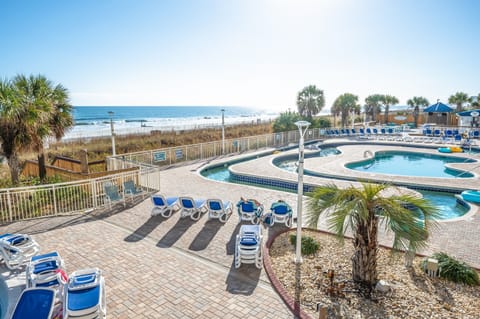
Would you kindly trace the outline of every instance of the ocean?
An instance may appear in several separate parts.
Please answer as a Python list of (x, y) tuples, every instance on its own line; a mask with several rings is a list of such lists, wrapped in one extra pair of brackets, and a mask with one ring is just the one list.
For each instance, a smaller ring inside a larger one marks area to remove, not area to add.
[[(272, 120), (278, 116), (279, 112), (242, 107), (200, 106), (185, 106), (179, 107), (163, 106), (76, 106), (73, 109), (73, 115), (75, 126), (66, 133), (63, 140), (101, 136), (110, 136), (111, 132), (110, 127), (110, 121), (113, 120), (115, 134), (119, 135), (141, 133), (147, 133), (153, 130), (180, 130), (210, 127), (221, 126), (222, 122), (222, 109), (224, 109), (224, 121), (225, 125), (263, 122)], [(108, 112), (113, 112), (112, 117)]]

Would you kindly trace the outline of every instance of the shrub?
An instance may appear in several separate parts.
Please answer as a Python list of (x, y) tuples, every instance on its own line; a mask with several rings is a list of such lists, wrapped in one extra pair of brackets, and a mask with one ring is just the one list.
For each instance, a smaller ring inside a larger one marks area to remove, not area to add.
[[(319, 250), (320, 246), (320, 245), (314, 238), (307, 236), (302, 236), (301, 241), (301, 251), (302, 255), (310, 255), (314, 254)], [(296, 245), (296, 235), (292, 234), (289, 238), (292, 245)]]
[(465, 263), (457, 260), (449, 256), (445, 253), (435, 253), (430, 257), (438, 260), (439, 265), (440, 269), (440, 277), (444, 278), (451, 281), (458, 283), (463, 283), (469, 285), (480, 285), (480, 279), (478, 274), (475, 270)]

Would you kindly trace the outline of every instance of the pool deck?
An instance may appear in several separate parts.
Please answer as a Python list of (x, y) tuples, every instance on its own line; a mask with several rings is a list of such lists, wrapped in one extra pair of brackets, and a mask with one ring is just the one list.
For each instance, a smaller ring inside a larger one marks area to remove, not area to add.
[[(178, 213), (167, 219), (150, 215), (152, 205), (148, 197), (135, 205), (118, 206), (112, 211), (97, 211), (86, 215), (64, 216), (23, 221), (0, 226), (0, 233), (19, 232), (31, 234), (41, 246), (43, 252), (57, 250), (64, 259), (69, 273), (77, 269), (92, 267), (102, 268), (106, 279), (108, 317), (113, 318), (293, 318), (292, 314), (273, 289), (263, 269), (258, 271), (253, 265), (242, 265), (237, 271), (233, 266), (234, 241), (239, 229), (237, 213), (233, 214), (225, 225), (215, 220), (209, 222), (205, 215), (197, 222), (180, 218)], [(272, 202), (283, 198), (296, 210), (296, 194), (250, 186), (211, 181), (199, 175), (198, 170), (206, 165), (238, 158), (234, 156), (215, 160), (208, 163), (199, 163), (168, 169), (161, 173), (161, 193), (167, 196), (187, 195), (196, 198), (221, 198), (236, 203), (240, 197), (255, 198), (269, 207)], [(426, 252), (444, 251), (476, 267), (480, 267), (480, 251), (477, 246), (480, 239), (480, 216), (474, 209), (468, 216), (459, 220), (440, 223), (440, 228), (433, 233), (430, 239), (430, 246)], [(285, 154), (281, 153), (234, 165), (230, 169), (248, 174), (297, 181), (297, 175), (277, 168), (271, 164), (272, 157)], [(362, 146), (357, 144), (351, 152), (345, 149), (340, 157), (307, 159), (304, 166), (308, 169), (320, 169), (329, 172), (342, 172), (342, 161), (362, 160), (365, 149), (376, 151), (376, 145)], [(10, 286), (9, 294), (14, 301), (23, 288), (24, 272), (12, 273), (1, 267), (1, 274)], [(334, 181), (330, 179), (305, 176), (305, 183), (324, 184)], [(380, 233), (380, 244), (391, 245), (391, 235)], [(265, 238), (272, 236), (281, 226), (264, 229)], [(460, 181), (464, 188), (479, 184), (477, 176), (474, 181)], [(326, 230), (325, 221), (321, 221), (318, 228)], [(346, 181), (335, 181), (343, 186), (353, 183)], [(423, 179), (415, 178), (412, 182), (423, 183)], [(445, 181), (445, 186), (449, 185), (453, 181)], [(387, 149), (383, 145), (377, 149)]]

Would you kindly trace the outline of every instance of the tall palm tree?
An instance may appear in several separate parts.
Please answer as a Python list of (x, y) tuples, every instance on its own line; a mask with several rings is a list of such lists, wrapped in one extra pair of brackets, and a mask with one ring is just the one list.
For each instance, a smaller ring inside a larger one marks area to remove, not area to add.
[(418, 119), (420, 107), (426, 107), (429, 105), (429, 101), (424, 97), (416, 97), (416, 96), (411, 99), (408, 100), (407, 103), (409, 106), (414, 108), (413, 113), (414, 121), (414, 125), (416, 129), (418, 125)]
[(368, 96), (365, 100), (366, 105), (365, 106), (365, 112), (370, 115), (371, 121), (376, 121), (376, 118), (377, 114), (381, 112), (381, 104), (383, 99), (383, 95), (379, 94), (375, 94)]
[[(350, 187), (341, 189), (334, 185), (329, 185), (318, 187), (309, 195), (307, 216), (307, 224), (311, 227), (317, 228), (319, 219), (322, 214), (327, 214), (327, 222), (330, 229), (342, 239), (347, 230), (352, 230), (354, 251), (352, 258), (352, 272), (353, 280), (371, 287), (376, 284), (378, 275), (377, 271), (378, 229), (382, 225), (387, 230), (391, 230), (395, 234), (393, 248), (413, 251), (425, 245), (430, 227), (435, 224), (434, 218), (438, 218), (438, 210), (425, 199), (404, 194), (388, 196), (389, 186), (382, 184), (363, 184), (363, 188)], [(419, 221), (418, 215), (423, 216), (423, 223)], [(406, 207), (417, 207), (415, 212)]]
[(456, 110), (457, 112), (461, 112), (463, 108), (463, 105), (469, 101), (469, 97), (467, 93), (461, 92), (456, 92), (455, 94), (450, 96), (448, 100), (448, 103), (451, 104), (455, 104), (456, 106)]
[(46, 168), (44, 147), (45, 139), (49, 137), (55, 137), (57, 140), (64, 136), (66, 130), (73, 125), (73, 120), (71, 114), (72, 107), (68, 101), (68, 92), (61, 84), (55, 85), (43, 75), (32, 76), (17, 75), (13, 80), (13, 85), (19, 93), (22, 105), (36, 113), (36, 119), (35, 124), (30, 126), (30, 134), (32, 141), (31, 148), (38, 153), (39, 176), (42, 181), (46, 176)]
[(36, 113), (21, 103), (21, 98), (11, 81), (7, 79), (0, 81), (0, 142), (2, 150), (7, 160), (10, 171), (11, 180), (14, 185), (18, 184), (20, 175), (21, 168), (19, 156), (22, 151), (29, 149), (32, 141), (30, 133), (30, 127), (34, 125), (37, 119)]
[(340, 112), (341, 117), (341, 121), (342, 127), (345, 127), (347, 123), (348, 117), (351, 113), (353, 113), (357, 112), (359, 108), (358, 103), (358, 96), (354, 95), (350, 93), (345, 93), (337, 97), (337, 98), (334, 102), (332, 108)]
[(323, 90), (317, 89), (316, 85), (309, 85), (299, 92), (297, 96), (297, 105), (299, 114), (306, 118), (310, 120), (312, 119), (314, 115), (318, 114), (324, 106), (325, 102), (324, 94)]
[(385, 95), (382, 97), (382, 101), (385, 108), (384, 113), (384, 121), (386, 125), (388, 122), (389, 109), (391, 105), (394, 105), (399, 103), (399, 100), (394, 96), (389, 95)]
[(470, 102), (472, 107), (475, 108), (476, 108), (480, 107), (480, 94), (477, 95), (479, 96), (474, 96), (470, 97), (469, 102)]

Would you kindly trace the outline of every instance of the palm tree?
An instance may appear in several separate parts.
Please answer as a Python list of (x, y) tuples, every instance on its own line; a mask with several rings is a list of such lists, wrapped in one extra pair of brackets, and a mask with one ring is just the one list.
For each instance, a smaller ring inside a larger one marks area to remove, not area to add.
[(36, 113), (22, 104), (17, 90), (9, 80), (2, 80), (0, 83), (0, 142), (2, 150), (7, 160), (10, 170), (11, 180), (14, 185), (18, 184), (20, 175), (21, 167), (19, 158), (19, 154), (23, 151), (28, 149), (32, 140), (29, 131), (31, 126), (35, 124), (36, 118)]
[(24, 107), (33, 110), (36, 114), (37, 119), (34, 125), (30, 125), (30, 134), (32, 141), (31, 148), (38, 153), (39, 176), (41, 180), (45, 180), (46, 174), (44, 143), (46, 138), (50, 137), (54, 137), (58, 140), (64, 136), (66, 129), (70, 128), (73, 124), (73, 120), (71, 114), (72, 107), (68, 101), (68, 91), (60, 84), (54, 86), (52, 82), (42, 75), (32, 76), (17, 75), (13, 80), (13, 84), (18, 92)]
[(451, 104), (455, 104), (456, 106), (456, 110), (457, 112), (461, 112), (463, 108), (463, 105), (469, 101), (469, 98), (467, 93), (461, 92), (456, 92), (455, 94), (450, 96), (448, 100), (448, 103)]
[(475, 108), (476, 108), (480, 107), (480, 94), (477, 94), (479, 95), (475, 97), (475, 96), (470, 97), (469, 102), (470, 102), (472, 107)]
[(383, 96), (382, 97), (382, 101), (384, 105), (385, 108), (384, 113), (384, 118), (385, 124), (388, 124), (388, 120), (389, 108), (391, 105), (394, 105), (399, 103), (399, 100), (394, 96), (389, 95), (385, 95)]
[(356, 112), (358, 112), (359, 107), (357, 103), (358, 103), (358, 98), (357, 96), (350, 93), (343, 93), (345, 94), (339, 96), (334, 102), (332, 108), (333, 109), (337, 111), (341, 114), (341, 119), (342, 127), (345, 127), (347, 123), (348, 117), (351, 113)]
[(426, 107), (429, 105), (429, 101), (424, 97), (416, 97), (416, 96), (411, 99), (408, 100), (407, 103), (409, 106), (414, 108), (413, 113), (414, 121), (414, 125), (416, 129), (418, 125), (418, 121), (419, 111), (420, 107)]
[(370, 115), (371, 121), (376, 121), (376, 116), (380, 111), (381, 113), (381, 104), (383, 99), (383, 95), (379, 94), (375, 94), (367, 97), (365, 100), (366, 105), (365, 106), (365, 112)]
[(299, 92), (297, 96), (297, 105), (299, 114), (306, 118), (310, 120), (312, 119), (314, 115), (318, 114), (324, 106), (325, 102), (324, 94), (323, 90), (317, 89), (315, 85), (309, 85)]
[[(435, 225), (434, 219), (438, 217), (438, 210), (425, 199), (405, 194), (388, 196), (389, 186), (382, 184), (363, 184), (363, 188), (356, 188), (352, 186), (342, 190), (333, 184), (316, 188), (309, 196), (307, 218), (307, 225), (316, 228), (321, 214), (328, 213), (327, 220), (330, 229), (339, 236), (341, 240), (348, 229), (352, 229), (353, 235), (354, 254), (352, 258), (352, 270), (353, 280), (371, 287), (377, 283), (377, 258), (378, 242), (377, 235), (379, 226), (383, 225), (386, 229), (394, 232), (393, 248), (398, 249), (406, 249), (413, 251), (425, 245), (430, 226)], [(415, 212), (406, 207), (417, 207)], [(423, 216), (423, 222), (419, 222), (418, 216)]]

